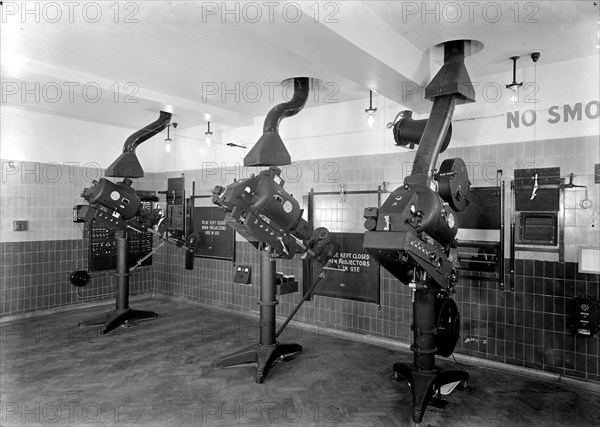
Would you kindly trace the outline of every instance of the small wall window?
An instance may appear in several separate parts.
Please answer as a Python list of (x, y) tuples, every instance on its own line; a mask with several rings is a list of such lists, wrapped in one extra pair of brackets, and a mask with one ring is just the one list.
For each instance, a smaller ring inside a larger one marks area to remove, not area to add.
[(557, 212), (521, 212), (519, 216), (519, 239), (518, 243), (523, 244), (548, 245), (557, 245)]

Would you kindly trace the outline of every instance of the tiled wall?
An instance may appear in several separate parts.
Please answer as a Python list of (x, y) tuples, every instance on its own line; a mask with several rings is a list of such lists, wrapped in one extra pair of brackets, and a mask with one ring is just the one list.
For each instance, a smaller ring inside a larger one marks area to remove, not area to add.
[[(72, 222), (72, 209), (74, 205), (84, 203), (79, 196), (85, 186), (89, 186), (93, 180), (101, 176), (102, 170), (92, 167), (83, 167), (65, 164), (30, 162), (21, 162), (2, 160), (2, 180), (0, 184), (0, 200), (1, 206), (0, 229), (1, 242), (52, 241), (81, 238), (77, 225)], [(29, 224), (28, 231), (13, 231), (13, 220), (26, 220)]]
[[(10, 242), (0, 243), (0, 255), (2, 262), (0, 269), (0, 315), (5, 316), (102, 300), (114, 299), (115, 284), (114, 271), (91, 272), (89, 284), (78, 289), (71, 284), (69, 278), (71, 273), (76, 270), (87, 270), (87, 242), (80, 240), (54, 240), (23, 242)], [(130, 282), (130, 291), (132, 295), (153, 291), (153, 267), (140, 267), (132, 276)]]
[[(27, 162), (16, 162), (1, 160), (2, 178), (0, 185), (0, 315), (5, 316), (102, 300), (114, 299), (114, 272), (91, 272), (89, 285), (78, 289), (69, 282), (70, 274), (76, 270), (87, 270), (87, 244), (83, 239), (82, 224), (73, 223), (72, 209), (74, 205), (86, 203), (80, 196), (84, 187), (89, 187), (94, 180), (103, 176), (103, 171), (93, 165), (85, 165)], [(143, 267), (138, 269), (131, 279), (131, 291), (132, 295), (153, 291), (153, 267)], [(28, 231), (13, 231), (13, 220), (26, 220), (29, 224)], [(136, 183), (138, 189), (152, 189), (153, 182), (151, 178)]]
[[(464, 278), (459, 281), (455, 298), (462, 315), (462, 333), (457, 348), (458, 352), (486, 359), (599, 381), (599, 338), (578, 338), (570, 332), (566, 307), (569, 298), (583, 293), (599, 298), (599, 275), (577, 274), (576, 262), (577, 247), (581, 245), (600, 246), (598, 224), (592, 227), (594, 217), (599, 211), (599, 185), (593, 183), (593, 165), (600, 161), (598, 136), (468, 148), (450, 149), (439, 158), (462, 157), (469, 167), (471, 182), (477, 186), (496, 186), (496, 169), (502, 169), (506, 187), (506, 219), (508, 228), (511, 212), (510, 182), (516, 169), (535, 166), (540, 167), (560, 166), (562, 176), (574, 172), (576, 185), (588, 185), (588, 198), (594, 203), (591, 209), (584, 209), (578, 204), (585, 196), (583, 188), (565, 190), (566, 217), (573, 215), (581, 221), (565, 221), (567, 235), (576, 231), (580, 240), (569, 239), (565, 248), (565, 262), (558, 262), (558, 254), (528, 251), (520, 253), (516, 265), (514, 292), (500, 290), (497, 282), (486, 280), (484, 272), (481, 279)], [(257, 310), (259, 261), (257, 251), (246, 242), (237, 241), (237, 262), (251, 265), (253, 269), (252, 285), (233, 284), (232, 262), (197, 259), (194, 271), (185, 271), (183, 255), (174, 247), (156, 257), (157, 291), (207, 303), (245, 311)], [(408, 343), (412, 342), (412, 320), (411, 291), (384, 271), (381, 277), (381, 307), (367, 303), (317, 296), (301, 308), (295, 319), (325, 327), (381, 337)], [(415, 152), (400, 150), (393, 154), (300, 162), (284, 168), (285, 189), (307, 205), (304, 196), (312, 187), (317, 191), (338, 191), (343, 183), (345, 190), (374, 190), (385, 181), (388, 189), (395, 189), (410, 171)], [(315, 225), (325, 226), (334, 231), (363, 232), (363, 208), (377, 205), (376, 195), (361, 195), (331, 196), (315, 197)], [(236, 177), (247, 177), (250, 172), (241, 168), (220, 169), (216, 174), (211, 167), (210, 178), (200, 171), (185, 171), (187, 186), (196, 181), (197, 194), (208, 194), (215, 184), (228, 184)], [(287, 316), (299, 298), (298, 293), (279, 297), (278, 314)], [(301, 263), (297, 261), (278, 261), (278, 269), (302, 279)], [(154, 177), (158, 183), (178, 174), (158, 174)]]
[[(569, 330), (565, 307), (568, 298), (583, 293), (599, 298), (598, 275), (578, 275), (575, 264), (578, 245), (600, 246), (597, 218), (600, 204), (599, 185), (593, 183), (593, 165), (600, 162), (598, 136), (452, 149), (439, 158), (461, 157), (467, 162), (473, 186), (496, 185), (496, 169), (502, 169), (507, 188), (506, 213), (508, 222), (511, 214), (510, 184), (514, 169), (536, 165), (540, 167), (560, 166), (563, 177), (573, 171), (577, 185), (588, 185), (588, 197), (592, 202), (592, 209), (583, 209), (579, 203), (586, 195), (583, 188), (565, 190), (566, 261), (560, 263), (556, 254), (521, 252), (516, 267), (514, 292), (499, 290), (497, 282), (461, 278), (457, 287), (456, 300), (463, 317), (462, 332), (457, 351), (483, 358), (599, 381), (599, 338), (576, 338)], [(2, 315), (72, 304), (87, 300), (78, 297), (67, 278), (71, 271), (86, 268), (86, 257), (80, 229), (71, 222), (71, 207), (81, 202), (79, 194), (87, 181), (60, 182), (54, 191), (51, 184), (26, 181), (31, 178), (5, 174), (2, 184), (2, 283)], [(185, 270), (183, 251), (167, 244), (155, 257), (153, 267), (139, 269), (132, 278), (133, 292), (153, 291), (244, 311), (257, 310), (259, 261), (257, 250), (240, 239), (236, 249), (237, 262), (251, 265), (253, 269), (252, 285), (234, 284), (232, 262), (196, 258), (194, 271)], [(374, 304), (317, 296), (301, 308), (295, 319), (322, 326), (406, 342), (412, 342), (412, 314), (410, 290), (384, 271), (381, 278), (381, 309)], [(346, 191), (374, 190), (385, 181), (388, 189), (395, 189), (410, 171), (415, 151), (399, 150), (395, 153), (300, 162), (283, 168), (286, 189), (305, 205), (305, 196), (312, 187), (317, 191), (339, 191), (342, 183)], [(363, 207), (376, 205), (376, 195), (346, 195), (344, 202), (339, 196), (322, 196), (315, 199), (315, 225), (323, 225), (334, 231), (363, 232)], [(204, 164), (204, 170), (184, 171), (188, 196), (194, 180), (197, 194), (209, 194), (216, 183), (224, 185), (258, 171), (237, 166), (219, 168), (214, 164)], [(109, 273), (94, 273), (91, 284), (79, 290), (82, 296), (109, 299), (114, 287)], [(168, 177), (181, 176), (181, 172), (152, 174), (133, 185), (137, 189), (163, 190)], [(302, 279), (301, 262), (278, 260), (278, 269)], [(283, 316), (292, 310), (299, 294), (281, 296), (277, 312)], [(31, 230), (28, 235), (12, 232), (12, 219), (31, 219)], [(44, 261), (56, 248), (58, 260)]]
[(459, 352), (502, 362), (599, 381), (600, 340), (596, 337), (590, 338), (577, 336), (571, 332), (568, 304), (572, 297), (585, 294), (594, 298), (599, 298), (600, 275), (577, 273), (577, 263), (534, 260), (516, 260), (514, 292), (499, 290), (496, 282), (474, 279), (461, 280), (457, 289), (456, 300), (463, 319), (462, 336), (458, 346)]

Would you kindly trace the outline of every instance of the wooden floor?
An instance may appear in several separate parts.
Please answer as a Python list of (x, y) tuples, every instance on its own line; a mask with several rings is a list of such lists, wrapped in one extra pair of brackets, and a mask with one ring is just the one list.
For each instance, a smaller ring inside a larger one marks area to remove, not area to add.
[[(302, 352), (275, 365), (263, 385), (254, 383), (255, 365), (221, 368), (210, 366), (220, 357), (257, 341), (257, 320), (176, 301), (148, 300), (133, 304), (134, 308), (155, 310), (161, 317), (102, 336), (97, 335), (98, 328), (76, 328), (77, 322), (108, 310), (113, 306), (66, 312), (1, 324), (1, 425), (30, 425), (209, 426), (265, 425), (284, 426), (390, 426), (411, 425), (411, 394), (406, 383), (392, 379), (393, 362), (410, 359), (413, 355), (288, 327), (281, 342), (298, 342), (305, 348)], [(461, 366), (469, 372), (471, 378), (465, 390), (454, 392), (445, 399), (450, 403), (444, 410), (430, 406), (421, 425), (442, 426), (509, 426), (513, 425), (558, 426), (598, 425), (600, 421), (600, 394), (577, 388), (483, 368)]]

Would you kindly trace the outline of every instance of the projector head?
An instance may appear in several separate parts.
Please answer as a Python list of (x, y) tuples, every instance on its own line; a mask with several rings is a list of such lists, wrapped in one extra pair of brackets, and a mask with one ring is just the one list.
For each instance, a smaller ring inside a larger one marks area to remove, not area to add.
[(131, 187), (132, 181), (126, 177), (122, 182), (114, 183), (102, 177), (99, 181), (93, 181), (91, 188), (85, 188), (81, 196), (91, 205), (98, 208), (111, 211), (114, 217), (124, 220), (128, 220), (134, 217), (138, 212), (141, 206), (141, 199), (136, 195), (135, 190)]
[(89, 208), (85, 220), (89, 220), (94, 219), (109, 228), (123, 229), (132, 228), (141, 231), (152, 227), (158, 223), (162, 217), (159, 209), (153, 209), (151, 205), (140, 198), (132, 187), (132, 181), (126, 177), (122, 182), (114, 183), (102, 177), (99, 181), (94, 181), (91, 187), (85, 189), (81, 195), (89, 204), (92, 209)]
[(418, 176), (412, 175), (406, 178), (403, 185), (392, 192), (380, 208), (366, 208), (364, 216), (366, 232), (363, 246), (379, 263), (403, 283), (407, 284), (412, 280), (414, 268), (418, 266), (427, 272), (434, 281), (441, 285), (452, 285), (456, 277), (449, 255), (449, 248), (455, 244), (455, 239), (458, 229), (458, 222), (454, 212), (463, 210), (468, 204), (470, 186), (465, 163), (460, 159), (447, 159), (442, 164), (436, 176), (440, 191), (436, 192), (420, 181)]
[(212, 201), (226, 212), (225, 222), (256, 247), (261, 241), (270, 245), (279, 256), (290, 259), (297, 254), (313, 257), (324, 265), (335, 252), (335, 246), (328, 241), (329, 232), (323, 228), (314, 229), (307, 221), (302, 218), (303, 211), (296, 200), (283, 189), (285, 181), (280, 177), (281, 171), (278, 167), (271, 167), (255, 176), (235, 182), (226, 187), (216, 186), (213, 192)]

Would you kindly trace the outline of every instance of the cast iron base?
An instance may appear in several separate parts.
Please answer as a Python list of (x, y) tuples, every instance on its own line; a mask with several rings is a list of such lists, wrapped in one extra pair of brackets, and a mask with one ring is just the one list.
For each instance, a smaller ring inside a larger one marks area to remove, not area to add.
[(408, 381), (412, 391), (413, 399), (413, 421), (418, 424), (422, 421), (425, 410), (437, 390), (442, 386), (449, 383), (468, 380), (469, 376), (467, 372), (459, 370), (448, 370), (436, 368), (433, 372), (419, 371), (415, 368), (414, 364), (402, 363), (394, 363), (393, 368), (396, 373)]
[(257, 363), (257, 368), (255, 381), (262, 384), (270, 369), (277, 360), (291, 354), (297, 353), (302, 351), (302, 346), (295, 343), (276, 343), (272, 345), (267, 345), (255, 344), (226, 356), (215, 362), (215, 366), (225, 367), (248, 363)]
[(100, 334), (107, 334), (118, 327), (144, 320), (150, 320), (159, 316), (157, 313), (151, 311), (147, 311), (131, 309), (127, 309), (123, 310), (115, 310), (96, 317), (84, 320), (78, 324), (79, 327), (100, 325), (104, 324), (104, 328), (100, 332)]

